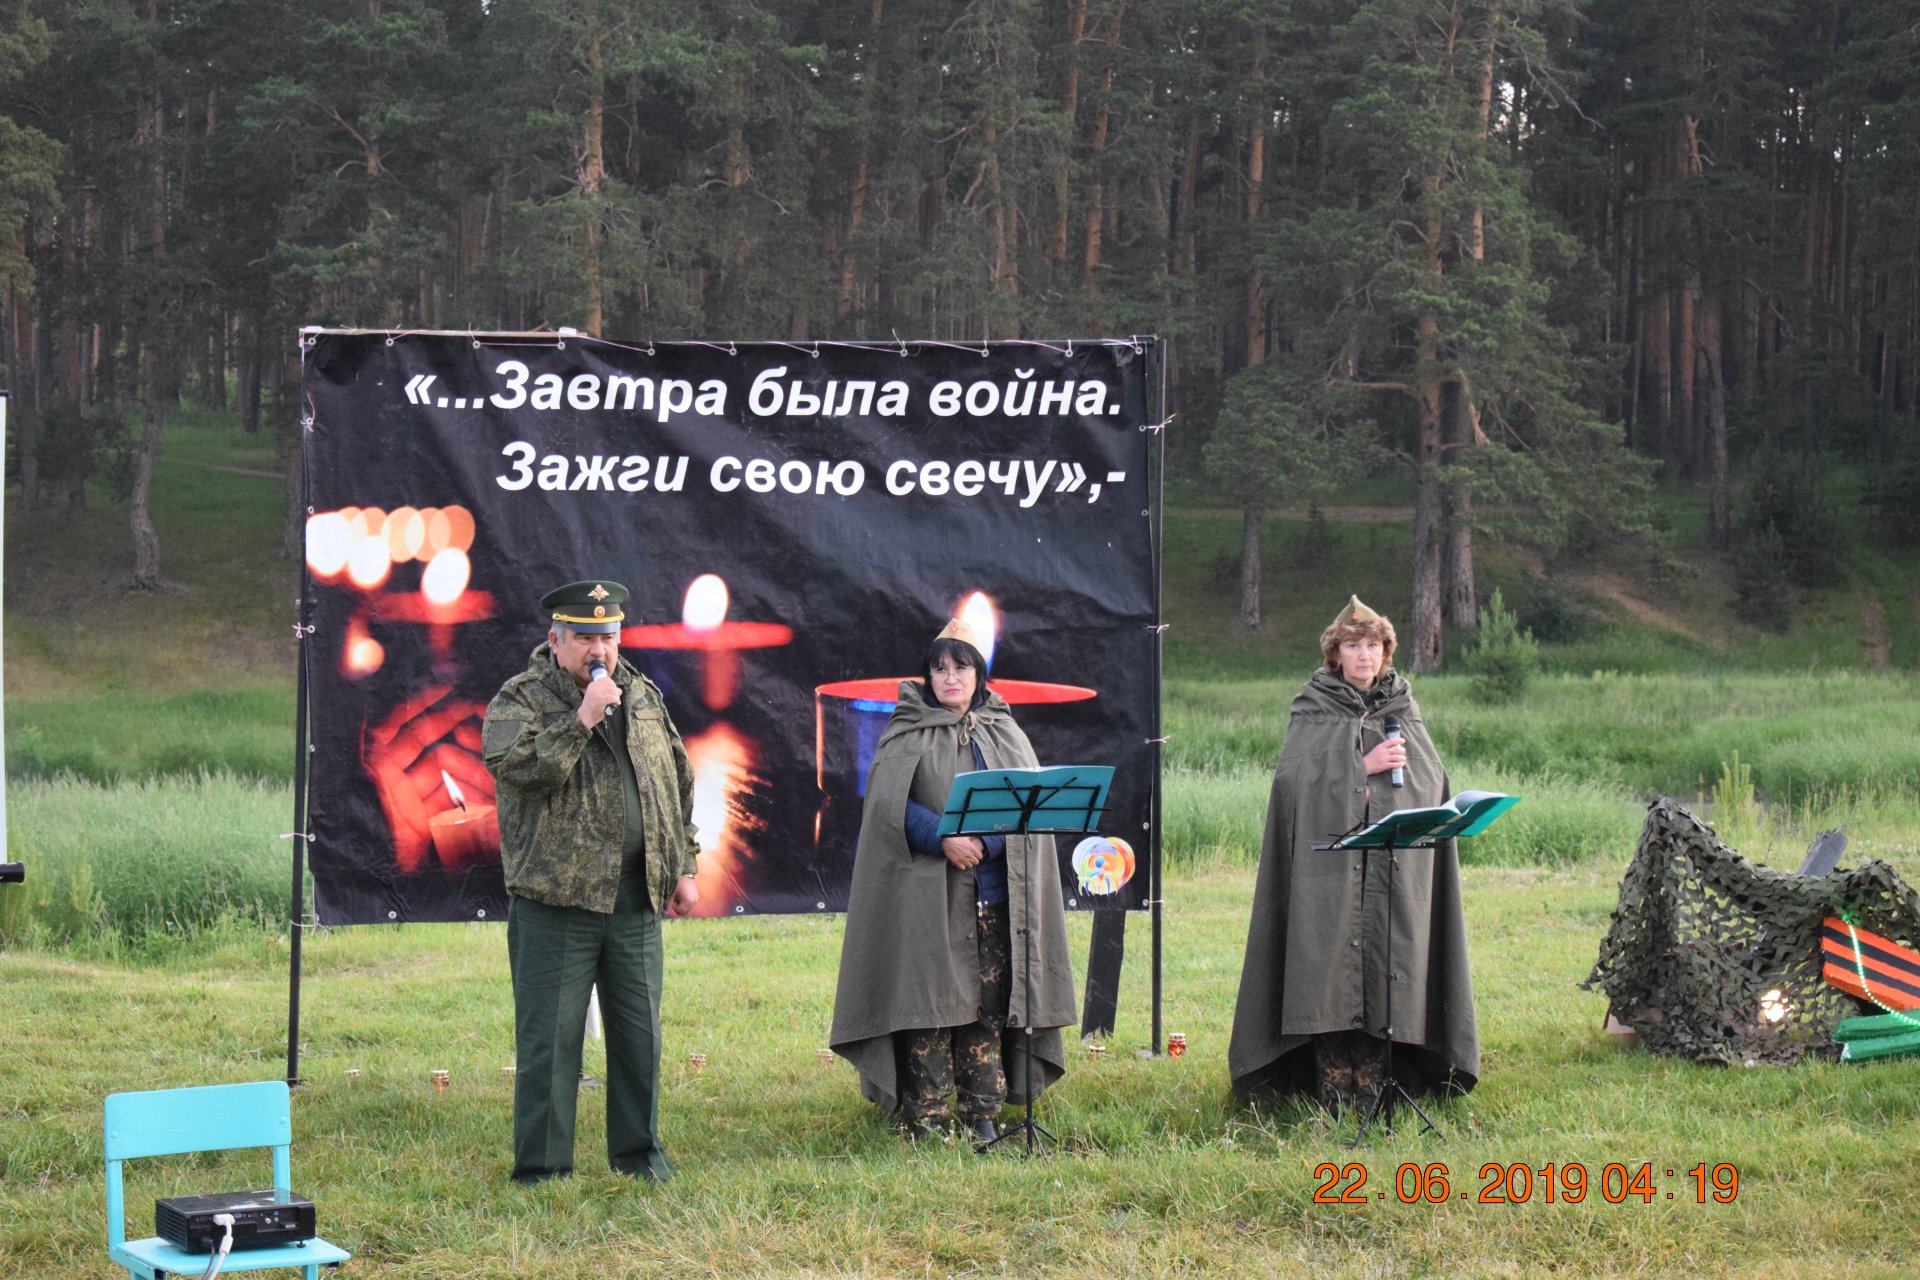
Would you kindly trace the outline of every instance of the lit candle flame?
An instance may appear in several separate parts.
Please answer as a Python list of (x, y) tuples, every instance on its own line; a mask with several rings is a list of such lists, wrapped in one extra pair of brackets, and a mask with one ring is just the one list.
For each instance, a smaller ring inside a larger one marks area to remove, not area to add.
[(466, 590), (471, 575), (471, 563), (465, 552), (453, 547), (447, 547), (432, 557), (422, 575), (421, 591), (430, 604), (445, 606), (454, 603)]
[(992, 599), (983, 592), (975, 591), (965, 599), (956, 615), (971, 628), (978, 642), (978, 647), (990, 671), (997, 641), (998, 621), (997, 611)]
[(463, 792), (455, 781), (443, 768), (441, 774), (446, 788), (455, 805), (463, 811), (467, 810), (467, 804)]
[(1779, 1023), (1785, 1020), (1792, 1008), (1791, 1002), (1787, 999), (1781, 989), (1775, 988), (1767, 991), (1760, 999), (1759, 1010), (1762, 1020), (1769, 1023)]
[(331, 580), (345, 570), (354, 542), (352, 524), (340, 512), (323, 512), (308, 518), (306, 529), (306, 558), (309, 569), (318, 577)]
[(709, 573), (698, 576), (689, 586), (684, 597), (682, 619), (684, 626), (693, 631), (710, 631), (720, 626), (725, 619), (730, 603), (729, 591), (724, 581), (716, 574)]
[(351, 678), (360, 678), (377, 671), (383, 665), (385, 655), (384, 646), (372, 636), (363, 618), (356, 616), (348, 622), (343, 658), (345, 673)]
[(350, 579), (356, 586), (366, 590), (376, 589), (386, 581), (392, 566), (390, 551), (384, 535), (368, 535), (361, 538), (353, 548), (347, 562), (347, 572)]

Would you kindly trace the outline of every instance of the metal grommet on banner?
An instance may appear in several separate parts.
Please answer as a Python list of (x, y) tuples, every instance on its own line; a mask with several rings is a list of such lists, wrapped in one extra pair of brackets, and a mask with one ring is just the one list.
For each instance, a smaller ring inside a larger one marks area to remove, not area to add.
[(649, 339), (646, 347), (645, 354), (650, 358), (654, 357), (656, 353), (653, 340)]
[(899, 348), (898, 353), (901, 357), (905, 358), (910, 354), (907, 345), (895, 329), (891, 331)]

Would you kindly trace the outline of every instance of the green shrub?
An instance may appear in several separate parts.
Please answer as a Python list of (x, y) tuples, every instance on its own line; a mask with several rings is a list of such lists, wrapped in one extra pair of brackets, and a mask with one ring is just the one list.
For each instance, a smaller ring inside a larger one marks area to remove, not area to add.
[(1496, 588), (1487, 608), (1480, 610), (1477, 639), (1463, 656), (1463, 664), (1472, 677), (1475, 697), (1484, 702), (1511, 702), (1521, 697), (1540, 666), (1539, 648), (1530, 630), (1520, 630), (1514, 614), (1505, 608), (1501, 592)]

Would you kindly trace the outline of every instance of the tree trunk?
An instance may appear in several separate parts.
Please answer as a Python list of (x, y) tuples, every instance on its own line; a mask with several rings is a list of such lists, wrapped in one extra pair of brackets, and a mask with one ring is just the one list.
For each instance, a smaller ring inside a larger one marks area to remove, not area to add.
[[(1062, 96), (1062, 115), (1071, 139), (1077, 118), (1079, 91), (1079, 47), (1085, 34), (1086, 0), (1068, 0), (1064, 82)], [(1050, 262), (1063, 267), (1068, 258), (1070, 213), (1071, 209), (1070, 166), (1063, 163), (1057, 168), (1055, 186), (1055, 218), (1048, 254)]]
[[(1477, 598), (1474, 579), (1473, 527), (1473, 498), (1467, 479), (1463, 476), (1448, 483), (1443, 497), (1447, 548), (1445, 571), (1445, 623), (1458, 631), (1471, 630), (1477, 623)], [(1448, 448), (1458, 453), (1478, 446), (1483, 439), (1470, 385), (1463, 381), (1447, 385), (1443, 407), (1446, 414), (1445, 433)], [(1460, 459), (1456, 455), (1454, 469), (1461, 467)]]
[(151, 495), (154, 470), (165, 417), (165, 408), (160, 389), (160, 361), (150, 345), (142, 369), (141, 401), (143, 412), (143, 426), (136, 454), (134, 480), (129, 506), (133, 551), (132, 590), (155, 591), (162, 589), (159, 539), (151, 517)]
[(1714, 549), (1725, 552), (1731, 545), (1731, 503), (1728, 429), (1719, 301), (1715, 296), (1706, 295), (1696, 312), (1700, 331), (1698, 346), (1700, 352), (1707, 476), (1709, 503), (1709, 542)]
[[(1249, 367), (1265, 360), (1265, 307), (1261, 275), (1255, 247), (1258, 242), (1256, 231), (1261, 217), (1266, 135), (1265, 107), (1252, 115), (1249, 124), (1246, 211), (1247, 244), (1250, 252), (1244, 294), (1244, 323), (1246, 327), (1246, 363)], [(1264, 73), (1265, 45), (1264, 32), (1257, 32), (1255, 37), (1254, 76), (1257, 83)]]
[(244, 432), (249, 435), (256, 434), (260, 429), (262, 377), (261, 372), (261, 331), (264, 326), (264, 315), (251, 311), (243, 320), (241, 334), (241, 361), (238, 382), (239, 406)]
[(600, 197), (604, 168), (604, 132), (605, 84), (603, 55), (599, 36), (595, 34), (589, 41), (587, 53), (587, 91), (582, 158), (579, 173), (579, 183), (586, 207), (584, 281), (586, 289), (586, 310), (581, 322), (585, 332), (598, 337), (602, 333), (604, 302), (601, 262), (601, 220)]
[[(22, 488), (21, 507), (29, 513), (38, 508), (40, 481), (39, 448), (39, 424), (33, 375), (37, 362), (35, 358), (35, 319), (30, 296), (16, 284), (10, 291), (8, 368), (12, 374), (11, 425), (17, 442)], [(24, 228), (19, 237), (19, 249), (23, 256), (27, 250)]]
[(1120, 26), (1125, 7), (1124, 0), (1116, 0), (1102, 42), (1109, 48), (1109, 57), (1101, 76), (1099, 101), (1096, 107), (1091, 139), (1092, 160), (1088, 183), (1091, 199), (1086, 219), (1082, 268), (1084, 281), (1090, 290), (1098, 291), (1097, 272), (1102, 268), (1102, 234), (1108, 211), (1104, 188), (1102, 159), (1107, 146), (1111, 117), (1112, 95), (1116, 65), (1111, 51), (1119, 39)]
[(1259, 629), (1262, 623), (1261, 590), (1262, 523), (1264, 512), (1254, 507), (1243, 508), (1243, 521), (1240, 574), (1240, 622), (1249, 630)]
[[(1444, 383), (1432, 382), (1412, 388), (1418, 412), (1416, 443), (1416, 488), (1411, 633), (1408, 668), (1415, 673), (1438, 671), (1444, 663), (1443, 615), (1445, 562), (1448, 548), (1445, 502), (1441, 472), (1444, 448)], [(1437, 362), (1438, 320), (1427, 314), (1417, 322), (1414, 338), (1417, 366), (1432, 369)], [(1437, 235), (1429, 243), (1438, 245)]]

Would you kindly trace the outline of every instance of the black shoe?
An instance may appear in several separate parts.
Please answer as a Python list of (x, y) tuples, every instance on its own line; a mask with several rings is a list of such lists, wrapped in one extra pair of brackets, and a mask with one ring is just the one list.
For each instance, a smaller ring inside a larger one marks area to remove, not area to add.
[(1000, 1136), (992, 1118), (981, 1118), (969, 1122), (968, 1129), (969, 1135), (974, 1142), (976, 1151), (984, 1154)]
[(915, 1146), (945, 1139), (946, 1135), (944, 1129), (935, 1127), (923, 1121), (909, 1120), (905, 1126), (905, 1138), (909, 1145)]
[(559, 1169), (514, 1170), (510, 1175), (510, 1181), (518, 1185), (528, 1186), (555, 1179), (571, 1177), (573, 1171), (570, 1167)]

